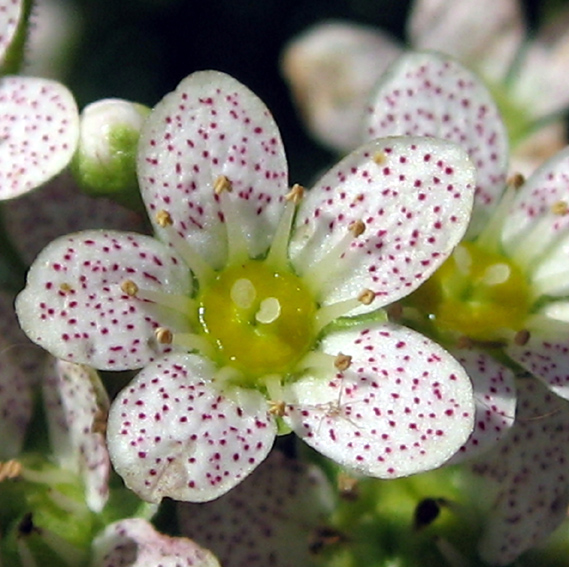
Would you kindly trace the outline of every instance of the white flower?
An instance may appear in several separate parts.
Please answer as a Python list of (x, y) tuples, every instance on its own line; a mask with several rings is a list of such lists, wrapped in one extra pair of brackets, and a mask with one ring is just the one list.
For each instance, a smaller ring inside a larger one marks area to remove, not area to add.
[(277, 127), (262, 102), (238, 82), (221, 73), (203, 72), (188, 77), (153, 110), (141, 134), (137, 169), (143, 198), (160, 240), (131, 233), (88, 231), (57, 239), (40, 254), (29, 272), (28, 285), (16, 302), (21, 325), (31, 338), (60, 358), (110, 370), (145, 367), (113, 403), (108, 422), (108, 442), (114, 465), (130, 487), (147, 500), (158, 501), (164, 496), (196, 501), (212, 500), (239, 482), (267, 456), (279, 426), (291, 429), (322, 453), (365, 474), (392, 479), (441, 465), (462, 445), (472, 429), (472, 387), (461, 366), (441, 348), (412, 331), (386, 322), (376, 310), (412, 292), (441, 264), (464, 233), (472, 206), (473, 170), (465, 153), (447, 142), (418, 138), (393, 138), (369, 143), (350, 154), (306, 193), (299, 185), (288, 191), (285, 157)]

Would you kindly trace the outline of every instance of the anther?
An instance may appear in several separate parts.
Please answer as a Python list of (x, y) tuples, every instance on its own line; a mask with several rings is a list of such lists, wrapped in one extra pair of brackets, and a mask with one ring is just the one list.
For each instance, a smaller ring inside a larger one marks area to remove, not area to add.
[(525, 177), (520, 173), (515, 173), (509, 177), (506, 181), (507, 185), (512, 187), (515, 189), (519, 189), (525, 182)]
[(70, 284), (63, 282), (65, 283), (61, 283), (59, 287), (62, 292), (68, 292), (72, 291), (72, 288)]
[(523, 346), (527, 344), (529, 342), (530, 338), (530, 332), (526, 329), (522, 329), (516, 333), (514, 339), (514, 343), (518, 346)]
[(366, 226), (364, 222), (360, 220), (356, 220), (356, 221), (351, 222), (348, 227), (348, 230), (353, 234), (354, 238), (356, 238), (363, 234), (365, 230)]
[(161, 344), (171, 344), (173, 340), (173, 333), (169, 329), (162, 327), (158, 327), (154, 332), (157, 342)]
[(285, 195), (285, 199), (292, 202), (293, 204), (298, 205), (302, 199), (305, 191), (304, 187), (298, 184), (294, 184), (290, 191)]
[(386, 162), (387, 158), (386, 154), (383, 152), (378, 152), (376, 153), (375, 153), (372, 159), (377, 165), (382, 165)]
[(334, 361), (334, 365), (336, 369), (342, 372), (346, 370), (351, 366), (352, 358), (351, 356), (342, 353), (338, 353)]
[(213, 186), (215, 194), (220, 195), (223, 191), (232, 192), (232, 184), (228, 177), (224, 175), (221, 175), (216, 178), (214, 182), (214, 186)]
[(284, 401), (276, 401), (270, 400), (269, 405), (268, 412), (272, 415), (276, 417), (282, 417), (286, 415), (286, 405)]
[(376, 296), (375, 292), (369, 289), (365, 289), (357, 297), (358, 301), (364, 305), (370, 305), (374, 300)]
[(131, 280), (124, 280), (120, 285), (121, 290), (127, 295), (131, 297), (136, 297), (137, 294), (139, 290), (138, 286)]
[(96, 412), (94, 416), (93, 422), (91, 426), (91, 433), (98, 433), (106, 437), (107, 426), (108, 412), (103, 410), (104, 409), (99, 408)]
[(397, 302), (387, 306), (386, 311), (389, 321), (398, 321), (402, 318), (403, 314), (403, 308), (402, 304)]
[(473, 340), (469, 337), (465, 336), (460, 336), (457, 341), (456, 346), (456, 348), (461, 349), (467, 349), (471, 348), (475, 345), (474, 344)]
[(171, 216), (169, 212), (165, 210), (161, 210), (156, 213), (155, 218), (158, 225), (163, 228), (173, 225), (173, 221)]
[(353, 501), (358, 499), (359, 493), (358, 486), (359, 488), (359, 483), (357, 479), (345, 473), (341, 472), (337, 478), (337, 486), (340, 497), (346, 500)]
[(5, 462), (0, 463), (0, 483), (6, 479), (12, 479), (17, 477), (21, 474), (22, 466), (20, 462), (14, 459), (12, 459)]
[(569, 211), (569, 206), (566, 201), (559, 200), (551, 206), (551, 212), (556, 215), (562, 216), (567, 214)]

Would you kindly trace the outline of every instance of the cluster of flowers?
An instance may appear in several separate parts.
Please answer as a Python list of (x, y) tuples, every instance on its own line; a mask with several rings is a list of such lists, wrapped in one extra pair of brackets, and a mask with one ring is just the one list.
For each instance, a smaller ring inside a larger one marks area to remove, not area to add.
[[(150, 111), (129, 102), (108, 100), (86, 108), (80, 117), (70, 92), (57, 82), (20, 76), (1, 77), (0, 199), (10, 200), (3, 209), (5, 229), (29, 269), (24, 289), (17, 278), (8, 280), (2, 302), (2, 375), (0, 390), (0, 499), (15, 503), (0, 513), (0, 559), (13, 565), (32, 565), (47, 552), (54, 565), (219, 565), (243, 565), (378, 564), (389, 559), (393, 543), (382, 549), (381, 537), (393, 537), (385, 523), (415, 513), (415, 524), (398, 531), (400, 553), (415, 557), (419, 528), (429, 527), (442, 512), (462, 524), (455, 480), (484, 483), (481, 519), (471, 518), (456, 541), (431, 535), (425, 540), (452, 562), (463, 554), (504, 566), (540, 542), (564, 520), (569, 501), (566, 465), (569, 455), (569, 275), (566, 258), (569, 229), (569, 150), (561, 150), (525, 181), (519, 174), (508, 177), (508, 134), (492, 96), (472, 72), (446, 56), (421, 51), (400, 56), (390, 68), (349, 102), (354, 130), (339, 145), (352, 151), (309, 189), (289, 184), (286, 158), (278, 129), (264, 103), (235, 79), (215, 71), (193, 73)], [(6, 59), (23, 19), (21, 2), (3, 1), (0, 55)], [(178, 538), (160, 534), (149, 522), (166, 496), (177, 501)], [(74, 173), (93, 193), (115, 192), (140, 215), (78, 192), (70, 176), (61, 173), (73, 160)], [(139, 371), (111, 401), (97, 372)], [(49, 441), (29, 434), (35, 400), (40, 389)], [(305, 443), (288, 453), (306, 453), (306, 460), (291, 459), (273, 448), (276, 439), (292, 432)], [(405, 494), (427, 482), (423, 501)], [(510, 49), (492, 44), (490, 61)], [(145, 235), (144, 214), (155, 236)], [(116, 471), (129, 490), (112, 480)]]

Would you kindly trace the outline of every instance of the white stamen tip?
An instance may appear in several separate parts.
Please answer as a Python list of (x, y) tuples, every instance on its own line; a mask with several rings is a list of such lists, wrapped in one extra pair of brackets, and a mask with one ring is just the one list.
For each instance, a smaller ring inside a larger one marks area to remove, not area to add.
[(255, 318), (259, 323), (268, 324), (273, 322), (279, 317), (281, 310), (281, 306), (279, 301), (274, 297), (270, 297), (265, 299), (261, 302), (259, 311), (256, 313)]
[(497, 285), (504, 283), (508, 280), (511, 274), (511, 269), (507, 264), (503, 263), (499, 263), (490, 266), (486, 269), (483, 277), (483, 281), (486, 285), (490, 286)]
[(304, 195), (304, 191), (305, 191), (304, 187), (296, 183), (286, 195), (285, 194), (285, 199), (292, 202), (296, 205), (300, 203)]
[(251, 307), (256, 297), (256, 290), (251, 281), (245, 278), (240, 278), (233, 285), (230, 292), (230, 296), (235, 305), (243, 309), (247, 309)]
[(471, 255), (467, 249), (463, 246), (458, 245), (455, 249), (453, 253), (453, 257), (455, 261), (457, 268), (461, 274), (466, 275), (469, 273), (472, 265), (472, 259)]

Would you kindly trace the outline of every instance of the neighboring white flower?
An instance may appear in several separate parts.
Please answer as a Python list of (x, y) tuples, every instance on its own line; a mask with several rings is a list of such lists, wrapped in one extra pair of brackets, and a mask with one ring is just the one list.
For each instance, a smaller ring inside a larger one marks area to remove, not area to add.
[[(76, 148), (79, 131), (79, 116), (77, 106), (71, 93), (60, 83), (47, 79), (18, 76), (2, 76), (0, 82), (0, 200), (10, 199), (26, 193), (45, 183), (68, 165)], [(0, 61), (3, 61), (9, 48), (21, 15), (23, 0), (3, 0), (0, 4)]]
[(291, 429), (323, 454), (366, 475), (393, 478), (440, 466), (460, 447), (472, 430), (473, 406), (471, 385), (461, 366), (438, 346), (412, 331), (383, 321), (378, 309), (411, 293), (438, 268), (462, 236), (472, 209), (473, 169), (464, 152), (448, 142), (419, 138), (394, 138), (367, 143), (344, 159), (305, 194), (300, 186), (288, 189), (286, 160), (277, 127), (263, 103), (237, 81), (221, 73), (203, 72), (188, 77), (153, 110), (141, 134), (138, 171), (142, 195), (160, 240), (131, 233), (88, 231), (59, 238), (40, 254), (29, 272), (28, 285), (16, 302), (21, 325), (32, 339), (63, 359), (111, 370), (145, 367), (113, 403), (107, 428), (112, 461), (129, 486), (144, 498), (157, 502), (164, 496), (203, 502), (221, 495), (248, 475), (267, 456), (279, 427)]
[[(412, 48), (436, 50), (454, 56), (483, 77), (496, 97), (506, 120), (515, 151), (515, 168), (525, 174), (565, 145), (564, 127), (557, 119), (544, 128), (542, 120), (564, 110), (569, 104), (569, 95), (565, 83), (566, 72), (569, 67), (569, 36), (564, 25), (542, 28), (533, 40), (527, 39), (519, 0), (485, 0), (475, 3), (465, 0), (415, 0), (407, 25), (408, 42)], [(306, 31), (288, 45), (283, 56), (282, 68), (309, 129), (319, 141), (341, 152), (349, 151), (360, 143), (357, 133), (367, 97), (376, 82), (395, 59), (404, 52), (403, 47), (382, 31), (338, 21), (318, 24)]]

